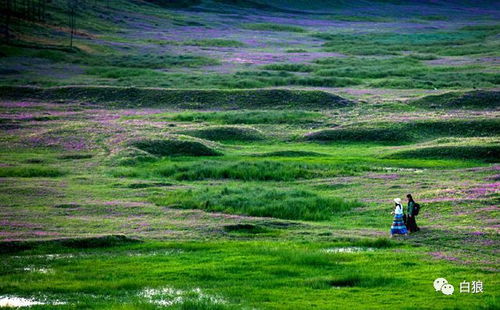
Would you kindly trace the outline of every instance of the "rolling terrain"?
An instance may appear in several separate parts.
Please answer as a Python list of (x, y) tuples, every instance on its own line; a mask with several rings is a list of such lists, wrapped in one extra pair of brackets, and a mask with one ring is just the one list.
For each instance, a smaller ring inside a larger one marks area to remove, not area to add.
[[(499, 10), (494, 1), (317, 1), (289, 0), (79, 1), (74, 14), (76, 26), (71, 44), (67, 1), (49, 1), (43, 18), (29, 18), (22, 6), (14, 6), (9, 23), (9, 37), (0, 42), (0, 306), (24, 306), (36, 309), (383, 309), (497, 309), (500, 285), (498, 277), (500, 157)], [(389, 239), (394, 198), (412, 193), (423, 209), (416, 219), (422, 231)], [(451, 297), (433, 289), (434, 279), (444, 277), (456, 288)], [(479, 294), (458, 291), (462, 281), (481, 281), (485, 287)]]

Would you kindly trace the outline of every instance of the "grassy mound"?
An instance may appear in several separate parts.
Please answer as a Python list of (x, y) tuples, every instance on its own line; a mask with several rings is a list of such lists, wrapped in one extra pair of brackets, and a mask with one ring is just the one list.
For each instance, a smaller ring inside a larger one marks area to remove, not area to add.
[(241, 42), (236, 40), (218, 39), (202, 39), (198, 40), (192, 40), (186, 41), (182, 44), (194, 46), (215, 47), (243, 47), (247, 46), (245, 44)]
[(300, 13), (302, 11), (289, 9), (288, 7), (291, 3), (286, 3), (289, 5), (280, 5), (275, 1), (271, 1), (247, 0), (215, 0), (215, 2), (241, 8), (254, 9), (265, 11), (275, 12), (290, 13)]
[(420, 158), (443, 159), (462, 159), (479, 160), (487, 162), (500, 162), (500, 145), (488, 145), (486, 146), (482, 145), (470, 146), (450, 145), (448, 146), (439, 146), (427, 147), (397, 152), (386, 157), (389, 158)]
[(311, 141), (334, 142), (334, 141), (357, 142), (377, 142), (400, 143), (445, 137), (487, 137), (495, 135), (500, 135), (500, 120), (492, 119), (456, 119), (452, 120), (425, 120), (403, 123), (373, 123), (368, 126), (364, 124), (356, 125), (334, 129), (330, 129), (322, 130), (306, 134), (305, 139)]
[(108, 163), (112, 165), (135, 165), (141, 162), (154, 161), (157, 157), (143, 150), (133, 147), (127, 147), (127, 148), (119, 150), (111, 155), (109, 158)]
[(292, 160), (287, 161), (269, 160), (259, 160), (256, 158), (247, 157), (247, 160), (232, 161), (229, 157), (216, 160), (190, 161), (161, 160), (151, 165), (136, 167), (123, 167), (109, 171), (110, 175), (119, 178), (125, 178), (129, 177), (136, 178), (140, 176), (145, 177), (158, 178), (158, 177), (181, 181), (216, 180), (270, 181), (291, 181), (318, 178), (358, 175), (368, 171), (377, 171), (379, 168), (350, 161), (339, 163), (304, 162)]
[(252, 111), (240, 111), (228, 111), (206, 112), (184, 112), (171, 115), (166, 115), (165, 119), (170, 119), (175, 121), (188, 122), (208, 122), (220, 124), (294, 124), (311, 123), (321, 121), (323, 117), (322, 113), (296, 110), (280, 110)]
[(255, 24), (244, 24), (243, 27), (245, 29), (261, 31), (268, 31), (287, 32), (307, 32), (304, 28), (292, 25), (279, 24), (273, 23), (259, 23)]
[(145, 107), (168, 107), (205, 108), (231, 108), (235, 109), (256, 108), (299, 108), (303, 109), (312, 108), (337, 108), (352, 105), (353, 102), (332, 94), (321, 91), (309, 91), (278, 89), (239, 90), (182, 90), (124, 87), (104, 87), (82, 86), (55, 87), (47, 88), (1, 86), (0, 91), (0, 98), (12, 100), (33, 99), (50, 101), (69, 100), (110, 104), (114, 106)]
[(269, 189), (258, 187), (239, 186), (232, 188), (208, 188), (201, 190), (176, 191), (162, 198), (154, 198), (153, 202), (159, 205), (187, 209), (200, 209), (213, 212), (222, 212), (254, 216), (273, 217), (284, 219), (301, 220), (327, 220), (335, 213), (349, 210), (362, 205), (359, 203), (332, 197), (324, 197), (312, 192), (301, 190), (283, 190)]
[(407, 123), (400, 125), (402, 130), (412, 133), (415, 138), (424, 137), (486, 137), (500, 134), (500, 120), (494, 119), (454, 119), (452, 120), (438, 120), (422, 121)]
[(221, 155), (221, 153), (206, 145), (200, 141), (190, 140), (186, 140), (178, 138), (170, 138), (168, 139), (143, 139), (130, 142), (131, 146), (155, 156), (216, 156)]
[(187, 8), (202, 3), (202, 1), (200, 0), (178, 0), (174, 1), (164, 0), (147, 0), (145, 1), (159, 6), (165, 8)]
[(233, 225), (225, 225), (223, 228), (225, 232), (232, 233), (252, 234), (267, 233), (273, 231), (263, 226), (262, 226), (250, 224), (235, 224)]
[(305, 139), (311, 141), (319, 141), (323, 142), (334, 141), (363, 142), (396, 142), (407, 141), (411, 138), (406, 133), (396, 128), (340, 128), (338, 129), (328, 129), (310, 133), (305, 135)]
[(427, 96), (412, 102), (412, 104), (423, 107), (430, 108), (460, 109), (497, 109), (500, 105), (500, 91), (475, 91), (471, 92), (451, 92), (440, 95)]
[(61, 203), (63, 204), (58, 204), (54, 205), (54, 208), (65, 209), (70, 209), (77, 208), (81, 207), (81, 205), (74, 203)]
[(66, 172), (59, 169), (49, 167), (27, 166), (21, 167), (0, 167), (0, 177), (20, 177), (24, 178), (39, 177), (58, 177), (62, 176), (66, 174)]
[(57, 157), (58, 159), (67, 160), (72, 160), (89, 159), (93, 157), (93, 155), (92, 154), (82, 153), (72, 153), (68, 154), (64, 154), (60, 155)]
[(167, 167), (163, 167), (157, 170), (157, 173), (163, 177), (173, 178), (177, 180), (189, 180), (220, 179), (229, 179), (251, 181), (288, 181), (297, 179), (308, 178), (322, 175), (324, 172), (320, 169), (324, 167), (311, 165), (292, 163), (284, 163), (272, 161), (264, 161), (248, 162), (244, 161), (236, 162), (205, 161), (192, 164), (177, 164)]
[(259, 157), (303, 157), (322, 156), (326, 156), (326, 154), (322, 154), (317, 152), (307, 151), (298, 151), (287, 150), (283, 151), (277, 151), (258, 154), (253, 155)]
[[(159, 176), (182, 181), (191, 181), (213, 179), (222, 180), (227, 179), (249, 181), (293, 181), (301, 179), (307, 179), (323, 177), (346, 176), (355, 175), (367, 171), (373, 171), (373, 169), (366, 165), (354, 165), (350, 163), (334, 164), (306, 163), (298, 161), (288, 161), (258, 160), (255, 159), (243, 161), (213, 160), (208, 160), (193, 162), (189, 161), (183, 162), (161, 162), (157, 165), (153, 166), (149, 172), (151, 176), (157, 177)], [(148, 173), (142, 168), (138, 169), (132, 170), (133, 174)]]
[(53, 247), (62, 247), (82, 249), (91, 248), (100, 248), (118, 246), (141, 242), (140, 240), (127, 237), (123, 235), (110, 235), (106, 236), (102, 236), (85, 238), (71, 238), (35, 241), (12, 241), (0, 242), (0, 254), (8, 253), (12, 253), (44, 247), (48, 248)]
[(266, 137), (259, 131), (253, 128), (249, 127), (223, 126), (214, 126), (214, 127), (185, 131), (182, 133), (187, 135), (209, 140), (216, 141), (255, 141), (262, 140)]
[(127, 188), (134, 189), (139, 189), (157, 187), (164, 187), (173, 186), (173, 184), (172, 183), (162, 182), (158, 182), (146, 183), (143, 182), (139, 183), (133, 183), (126, 185)]

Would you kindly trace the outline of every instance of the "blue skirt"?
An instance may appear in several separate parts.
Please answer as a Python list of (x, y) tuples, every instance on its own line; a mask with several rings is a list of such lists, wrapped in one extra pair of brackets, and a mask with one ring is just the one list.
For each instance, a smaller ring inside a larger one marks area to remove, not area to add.
[(391, 234), (407, 234), (408, 232), (403, 220), (403, 216), (402, 214), (398, 214), (394, 216), (394, 220), (391, 226)]

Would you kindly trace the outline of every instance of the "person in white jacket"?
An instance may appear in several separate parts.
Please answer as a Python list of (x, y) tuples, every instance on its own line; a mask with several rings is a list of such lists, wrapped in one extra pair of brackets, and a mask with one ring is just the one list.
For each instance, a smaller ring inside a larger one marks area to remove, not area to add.
[(404, 222), (403, 215), (404, 217), (403, 210), (403, 209), (400, 198), (395, 198), (394, 200), (395, 204), (395, 208), (393, 212), (391, 213), (394, 215), (394, 219), (392, 224), (390, 233), (392, 238), (395, 235), (407, 235), (408, 231)]

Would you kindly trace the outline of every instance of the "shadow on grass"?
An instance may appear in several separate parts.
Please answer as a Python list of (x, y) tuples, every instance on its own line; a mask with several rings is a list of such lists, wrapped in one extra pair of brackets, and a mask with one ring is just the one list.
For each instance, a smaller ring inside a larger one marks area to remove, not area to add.
[(122, 235), (108, 235), (106, 236), (84, 238), (69, 238), (34, 241), (8, 241), (0, 242), (0, 254), (13, 253), (29, 250), (39, 249), (40, 248), (61, 247), (78, 249), (97, 248), (103, 248), (139, 243), (143, 241)]

